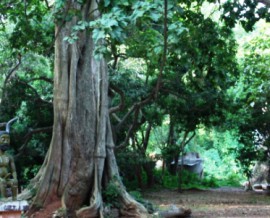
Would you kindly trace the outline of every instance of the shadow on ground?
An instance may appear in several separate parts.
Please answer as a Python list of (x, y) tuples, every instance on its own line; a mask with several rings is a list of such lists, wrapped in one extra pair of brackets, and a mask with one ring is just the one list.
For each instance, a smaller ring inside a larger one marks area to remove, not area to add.
[(270, 217), (270, 196), (264, 193), (256, 193), (251, 191), (247, 192), (240, 188), (223, 187), (223, 188), (204, 190), (187, 190), (181, 193), (175, 190), (160, 190), (148, 191), (143, 193), (143, 197), (153, 203), (161, 209), (168, 209), (172, 205), (176, 205), (177, 207), (190, 208), (192, 211), (192, 218), (198, 218), (196, 217), (204, 218), (231, 217), (268, 218)]

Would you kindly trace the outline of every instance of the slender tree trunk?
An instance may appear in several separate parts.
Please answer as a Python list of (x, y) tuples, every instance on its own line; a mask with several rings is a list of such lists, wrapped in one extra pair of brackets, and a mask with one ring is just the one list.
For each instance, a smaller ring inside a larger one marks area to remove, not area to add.
[[(180, 192), (184, 191), (182, 189), (183, 178), (184, 162), (184, 149), (186, 142), (187, 137), (189, 133), (189, 131), (185, 131), (184, 134), (182, 141), (180, 145), (181, 162), (180, 169), (177, 170), (178, 178), (178, 191)], [(178, 159), (177, 161), (177, 166), (178, 164)]]
[(142, 171), (141, 164), (137, 164), (139, 165), (135, 165), (135, 169), (136, 175), (138, 186), (141, 190), (142, 189), (144, 188), (142, 176)]
[(113, 181), (118, 188), (121, 194), (119, 200), (122, 205), (121, 214), (129, 213), (138, 214), (145, 211), (144, 207), (137, 203), (129, 196), (121, 182), (113, 150), (114, 148), (108, 110), (108, 79), (106, 63), (104, 59), (96, 60), (93, 56), (93, 52), (95, 47), (90, 30), (78, 33), (79, 38), (75, 43), (71, 44), (64, 40), (65, 36), (70, 36), (73, 27), (80, 19), (88, 22), (98, 16), (97, 1), (93, 0), (87, 0), (82, 4), (76, 3), (76, 1), (68, 0), (63, 11), (73, 10), (81, 13), (81, 18), (73, 17), (70, 22), (61, 21), (56, 25), (55, 60), (54, 91), (54, 121), (52, 141), (44, 164), (34, 183), (37, 188), (37, 192), (33, 204), (32, 211), (38, 206), (45, 206), (56, 199), (62, 199), (63, 207), (67, 209), (69, 216), (76, 217), (102, 217), (103, 201), (101, 192), (109, 181)]
[[(167, 144), (170, 146), (174, 146), (176, 145), (175, 130), (175, 124), (172, 116), (170, 114), (170, 123), (168, 137)], [(178, 161), (179, 156), (179, 152), (176, 150), (175, 149), (175, 154), (172, 156), (173, 160), (171, 159), (168, 161), (174, 161), (174, 165), (169, 164), (170, 170), (170, 172), (174, 175), (178, 174), (177, 173)]]
[(150, 188), (154, 185), (154, 174), (155, 162), (153, 161), (149, 161), (143, 164), (143, 168), (146, 174), (147, 178), (147, 187)]

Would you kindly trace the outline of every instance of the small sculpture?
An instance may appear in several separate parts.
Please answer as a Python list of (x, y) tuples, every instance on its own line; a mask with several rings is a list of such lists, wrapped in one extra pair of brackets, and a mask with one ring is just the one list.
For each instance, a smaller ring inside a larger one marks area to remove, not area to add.
[(2, 199), (7, 197), (7, 187), (11, 187), (12, 196), (12, 200), (16, 200), (17, 198), (18, 183), (16, 169), (15, 164), (13, 159), (10, 155), (6, 154), (6, 150), (10, 147), (10, 137), (9, 132), (10, 134), (10, 127), (11, 123), (17, 120), (17, 118), (13, 118), (13, 119), (9, 121), (6, 125), (6, 131), (0, 131), (0, 191)]

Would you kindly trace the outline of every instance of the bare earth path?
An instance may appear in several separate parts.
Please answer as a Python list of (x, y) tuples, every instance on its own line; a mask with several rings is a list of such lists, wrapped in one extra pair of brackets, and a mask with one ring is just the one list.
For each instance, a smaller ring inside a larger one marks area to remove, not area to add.
[(240, 188), (228, 188), (224, 187), (222, 188), (207, 190), (189, 190), (182, 193), (172, 190), (159, 190), (144, 192), (143, 197), (153, 203), (161, 209), (166, 209), (170, 207), (170, 205), (175, 205), (179, 207), (190, 208), (192, 211), (192, 218), (213, 218), (222, 217), (226, 218), (233, 217), (266, 218), (270, 218), (270, 195), (262, 193), (247, 192)]

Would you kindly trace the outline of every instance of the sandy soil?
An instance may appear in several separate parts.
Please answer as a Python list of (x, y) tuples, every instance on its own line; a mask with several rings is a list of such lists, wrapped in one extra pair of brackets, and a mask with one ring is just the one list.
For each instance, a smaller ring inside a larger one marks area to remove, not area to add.
[(189, 208), (193, 211), (191, 217), (194, 218), (200, 217), (201, 218), (233, 217), (266, 218), (270, 218), (270, 196), (264, 193), (247, 192), (240, 188), (225, 188), (212, 189), (208, 190), (187, 190), (182, 193), (172, 190), (162, 190), (148, 191), (143, 193), (143, 197), (153, 203), (161, 209), (168, 209), (172, 204), (178, 207)]

